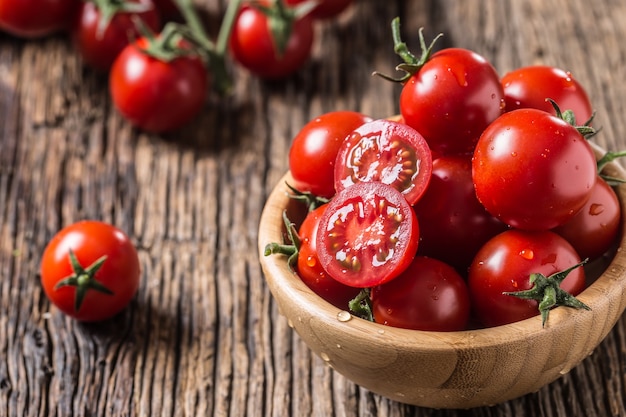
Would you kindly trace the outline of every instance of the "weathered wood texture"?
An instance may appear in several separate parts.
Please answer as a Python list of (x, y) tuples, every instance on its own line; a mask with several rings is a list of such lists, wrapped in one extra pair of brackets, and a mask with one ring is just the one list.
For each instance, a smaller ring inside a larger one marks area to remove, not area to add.
[[(320, 25), (314, 57), (303, 71), (284, 82), (264, 83), (235, 68), (236, 89), (230, 98), (209, 100), (200, 118), (178, 133), (161, 136), (145, 134), (132, 129), (112, 108), (105, 79), (84, 68), (65, 36), (27, 42), (0, 35), (0, 415), (5, 416), (421, 416), (578, 416), (626, 416), (626, 323), (622, 319), (594, 354), (564, 377), (534, 394), (490, 408), (445, 411), (416, 408), (392, 402), (357, 387), (314, 357), (278, 312), (262, 277), (255, 248), (259, 216), (268, 191), (286, 170), (288, 146), (295, 132), (309, 119), (322, 112), (338, 109), (358, 110), (380, 118), (397, 112), (398, 87), (370, 75), (373, 70), (392, 71), (399, 59), (393, 54), (389, 23), (394, 16), (401, 16), (406, 43), (418, 48), (417, 28), (424, 25), (427, 38), (443, 31), (441, 46), (469, 47), (490, 59), (501, 73), (521, 65), (544, 63), (570, 69), (589, 91), (598, 113), (596, 124), (603, 128), (596, 142), (611, 149), (626, 147), (626, 44), (626, 4), (622, 0), (424, 1), (355, 0), (355, 6), (338, 20)], [(140, 291), (130, 307), (116, 319), (97, 325), (80, 324), (65, 317), (48, 303), (38, 281), (39, 258), (48, 240), (63, 226), (87, 217), (112, 222), (128, 232), (139, 249), (143, 270)], [(197, 3), (217, 19), (224, 8), (223, 2), (205, 0)]]

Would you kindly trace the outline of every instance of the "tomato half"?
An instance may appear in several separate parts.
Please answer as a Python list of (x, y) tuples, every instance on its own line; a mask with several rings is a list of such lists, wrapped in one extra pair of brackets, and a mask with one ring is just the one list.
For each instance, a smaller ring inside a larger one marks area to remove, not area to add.
[(14, 36), (25, 38), (36, 38), (46, 36), (59, 31), (66, 29), (70, 21), (73, 11), (79, 4), (78, 0), (2, 0), (0, 3), (0, 29)]
[(294, 186), (300, 191), (309, 192), (317, 196), (329, 198), (335, 194), (334, 175), (335, 163), (340, 146), (351, 132), (372, 119), (360, 113), (352, 111), (333, 111), (321, 115), (305, 124), (293, 139), (289, 153), (289, 167), (295, 182)]
[(405, 82), (400, 95), (400, 110), (406, 124), (420, 132), (434, 151), (443, 154), (470, 153), (482, 132), (490, 123), (503, 113), (505, 107), (503, 90), (499, 76), (490, 62), (480, 55), (470, 50), (459, 48), (447, 48), (434, 53), (427, 62)]
[(513, 227), (530, 230), (548, 230), (563, 224), (577, 213), (588, 200), (597, 177), (597, 166), (594, 153), (586, 139), (570, 124), (544, 111), (535, 109), (519, 109), (503, 114), (485, 130), (476, 146), (473, 158), (473, 178), (477, 197), (490, 213)]
[(129, 42), (133, 39), (139, 37), (137, 26), (133, 19), (139, 18), (151, 32), (156, 33), (160, 30), (160, 17), (152, 0), (127, 0), (124, 4), (139, 5), (145, 7), (145, 11), (137, 12), (127, 12), (121, 5), (105, 26), (102, 26), (103, 12), (96, 3), (88, 1), (81, 2), (71, 28), (71, 37), (84, 62), (95, 69), (104, 72), (109, 70), (115, 59)]
[(120, 113), (134, 125), (146, 131), (157, 133), (171, 131), (181, 127), (195, 117), (203, 107), (208, 91), (208, 80), (207, 69), (199, 56), (192, 54), (177, 57), (170, 61), (163, 61), (147, 54), (144, 50), (148, 44), (147, 38), (140, 38), (134, 43), (126, 46), (114, 62), (110, 72), (109, 87), (113, 102)]
[(432, 171), (432, 154), (423, 136), (414, 129), (404, 124), (385, 119), (365, 123), (353, 131), (343, 142), (338, 150), (334, 176), (335, 188), (338, 192), (357, 183), (375, 181), (391, 185), (402, 193), (411, 205), (418, 201), (426, 189), (430, 180)]
[(468, 288), (463, 278), (458, 274), (454, 268), (441, 261), (431, 258), (416, 256), (408, 268), (396, 278), (387, 283), (374, 287), (371, 294), (372, 312), (376, 322), (390, 326), (417, 330), (432, 331), (460, 331), (466, 329), (470, 314), (470, 301)]
[(300, 226), (298, 233), (300, 240), (300, 245), (299, 249), (296, 269), (299, 276), (305, 284), (321, 297), (330, 303), (339, 308), (346, 310), (349, 308), (349, 302), (358, 295), (360, 289), (345, 285), (334, 279), (326, 272), (319, 261), (317, 247), (317, 233), (320, 220), (328, 205), (323, 205), (312, 211), (309, 212)]
[(555, 67), (538, 65), (518, 68), (504, 75), (501, 81), (503, 86), (507, 111), (522, 108), (534, 108), (546, 111), (554, 115), (556, 114), (554, 107), (546, 99), (550, 98), (556, 102), (562, 111), (569, 110), (573, 111), (578, 124), (585, 124), (593, 116), (593, 109), (587, 92), (571, 73)]
[[(468, 282), (473, 310), (482, 324), (488, 327), (510, 323), (539, 315), (538, 301), (518, 298), (504, 293), (531, 289), (530, 274), (539, 273), (547, 277), (572, 267), (582, 261), (576, 251), (565, 239), (550, 231), (537, 232), (516, 230), (508, 230), (489, 240), (478, 252), (469, 270)], [(578, 267), (571, 271), (562, 282), (560, 287), (572, 295), (578, 295), (585, 287), (585, 275), (584, 268)]]
[(50, 301), (66, 314), (82, 321), (98, 321), (111, 318), (125, 308), (137, 292), (140, 278), (140, 265), (136, 249), (126, 235), (116, 227), (99, 221), (80, 221), (61, 230), (51, 239), (43, 253), (41, 263), (41, 282), (44, 290)]
[(378, 182), (361, 182), (338, 192), (330, 202), (320, 221), (317, 238), (318, 257), (323, 267), (331, 277), (346, 285), (363, 288), (381, 284), (394, 278), (409, 266), (417, 250), (419, 237), (419, 228), (414, 211), (400, 192), (391, 186)]
[(313, 20), (307, 15), (283, 24), (291, 24), (291, 30), (288, 38), (285, 43), (284, 50), (280, 50), (270, 28), (267, 15), (249, 3), (244, 3), (239, 11), (232, 30), (229, 44), (230, 50), (235, 60), (242, 66), (258, 76), (267, 79), (278, 79), (291, 75), (303, 66), (310, 56), (314, 39)]

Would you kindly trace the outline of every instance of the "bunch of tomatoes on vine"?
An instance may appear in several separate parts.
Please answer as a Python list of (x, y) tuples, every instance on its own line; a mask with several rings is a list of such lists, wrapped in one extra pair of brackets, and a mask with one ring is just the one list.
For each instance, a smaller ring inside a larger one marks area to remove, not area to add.
[[(226, 94), (233, 84), (227, 66), (228, 58), (261, 78), (274, 80), (289, 76), (304, 66), (310, 56), (314, 41), (316, 21), (335, 18), (352, 4), (352, 0), (230, 0), (218, 29), (208, 28), (192, 0), (0, 0), (0, 30), (20, 38), (39, 38), (60, 32), (66, 32), (86, 65), (97, 71), (109, 74), (109, 91), (116, 109), (136, 127), (148, 132), (161, 133), (178, 129), (198, 115), (212, 90), (220, 94)], [(216, 31), (215, 40), (209, 35)]]
[(421, 54), (415, 56), (401, 39), (398, 18), (392, 24), (395, 52), (401, 57), (400, 78), (374, 73), (402, 85), (398, 116), (375, 120), (359, 112), (339, 110), (326, 113), (308, 122), (293, 139), (289, 155), (291, 197), (305, 202), (306, 212), (296, 223), (284, 215), (288, 241), (267, 243), (264, 255), (285, 254), (292, 269), (313, 291), (332, 304), (371, 321), (397, 327), (434, 331), (453, 331), (502, 325), (540, 315), (544, 326), (553, 307), (589, 308), (576, 297), (592, 279), (588, 266), (611, 255), (620, 233), (621, 207), (614, 188), (620, 181), (603, 174), (606, 163), (625, 153), (596, 152), (588, 140), (598, 132), (593, 126), (594, 113), (587, 92), (571, 73), (552, 66), (528, 66), (517, 68), (501, 77), (489, 61), (474, 51), (462, 48), (433, 49), (438, 38), (427, 44), (420, 29)]
[[(350, 6), (353, 0), (230, 0), (214, 40), (210, 37), (208, 28), (191, 0), (0, 0), (0, 30), (13, 36), (25, 39), (40, 38), (62, 32), (68, 35), (85, 64), (94, 70), (109, 75), (109, 89), (114, 105), (125, 118), (142, 130), (157, 133), (171, 131), (181, 127), (200, 112), (211, 89), (220, 94), (226, 94), (233, 84), (226, 64), (229, 57), (252, 73), (264, 79), (277, 79), (289, 76), (301, 68), (309, 58), (314, 40), (314, 25), (321, 20), (334, 18)], [(100, 321), (109, 319), (123, 310), (138, 291), (141, 271), (137, 252), (129, 237), (116, 226), (96, 220), (83, 220), (65, 227), (50, 240), (42, 256), (40, 278), (47, 297), (65, 314), (81, 321)]]

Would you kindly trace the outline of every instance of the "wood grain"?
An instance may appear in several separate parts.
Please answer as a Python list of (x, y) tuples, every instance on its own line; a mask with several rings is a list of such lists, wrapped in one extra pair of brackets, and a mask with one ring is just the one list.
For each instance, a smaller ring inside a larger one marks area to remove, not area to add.
[[(406, 43), (417, 48), (417, 28), (424, 26), (427, 37), (443, 31), (442, 46), (468, 47), (491, 59), (501, 73), (523, 64), (544, 63), (569, 69), (588, 89), (597, 109), (598, 143), (612, 149), (626, 147), (625, 95), (626, 4), (619, 0), (597, 0), (592, 7), (585, 0), (460, 1), (403, 1), (355, 0), (355, 6), (338, 20), (319, 24), (314, 57), (303, 71), (283, 82), (265, 83), (233, 66), (236, 87), (232, 97), (209, 99), (201, 116), (179, 132), (161, 136), (134, 131), (116, 112), (108, 96), (106, 77), (87, 70), (64, 35), (29, 42), (0, 34), (0, 416), (308, 416), (542, 416), (626, 416), (625, 368), (626, 324), (622, 319), (591, 356), (561, 379), (536, 393), (490, 408), (445, 411), (412, 407), (388, 400), (351, 383), (314, 356), (281, 316), (264, 282), (256, 252), (257, 226), (266, 197), (286, 170), (289, 141), (302, 124), (319, 113), (341, 108), (362, 111), (378, 118), (396, 113), (399, 87), (370, 76), (373, 69), (390, 73), (399, 61), (393, 52), (389, 21), (400, 15)], [(128, 232), (139, 249), (143, 271), (140, 291), (130, 307), (113, 320), (95, 326), (70, 321), (47, 302), (38, 281), (39, 257), (49, 239), (63, 226), (83, 218), (95, 218), (114, 223)], [(225, 8), (224, 0), (197, 0), (211, 22), (218, 18)]]

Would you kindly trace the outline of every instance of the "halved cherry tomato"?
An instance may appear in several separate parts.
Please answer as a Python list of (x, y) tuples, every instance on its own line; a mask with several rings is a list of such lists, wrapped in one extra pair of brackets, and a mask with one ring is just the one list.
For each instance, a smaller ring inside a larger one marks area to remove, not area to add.
[(410, 266), (402, 273), (390, 282), (374, 287), (371, 294), (372, 312), (376, 322), (395, 327), (429, 331), (458, 331), (466, 329), (470, 314), (470, 301), (468, 288), (464, 280), (453, 267), (441, 261), (431, 258), (416, 256)]
[(338, 151), (335, 166), (335, 188), (338, 192), (357, 183), (376, 181), (391, 185), (402, 193), (411, 205), (417, 202), (426, 189), (430, 180), (432, 171), (432, 155), (427, 143), (420, 133), (405, 124), (385, 119), (368, 122), (355, 129), (341, 145)]
[(81, 321), (98, 321), (111, 318), (125, 308), (137, 292), (140, 278), (140, 265), (137, 252), (127, 235), (113, 225), (97, 221), (80, 221), (64, 228), (56, 234), (48, 244), (42, 256), (41, 265), (41, 282), (44, 290), (50, 301), (66, 314)]
[(320, 221), (317, 238), (318, 257), (323, 267), (331, 277), (349, 286), (365, 288), (384, 283), (396, 277), (409, 266), (417, 250), (419, 237), (419, 228), (414, 211), (400, 192), (391, 186), (378, 182), (361, 182), (344, 189), (336, 194), (329, 204)]
[(320, 197), (329, 198), (335, 194), (334, 177), (335, 162), (339, 148), (351, 132), (372, 119), (360, 113), (352, 111), (333, 111), (321, 115), (305, 124), (293, 139), (289, 153), (289, 167), (295, 182), (295, 186), (299, 191), (308, 192)]

